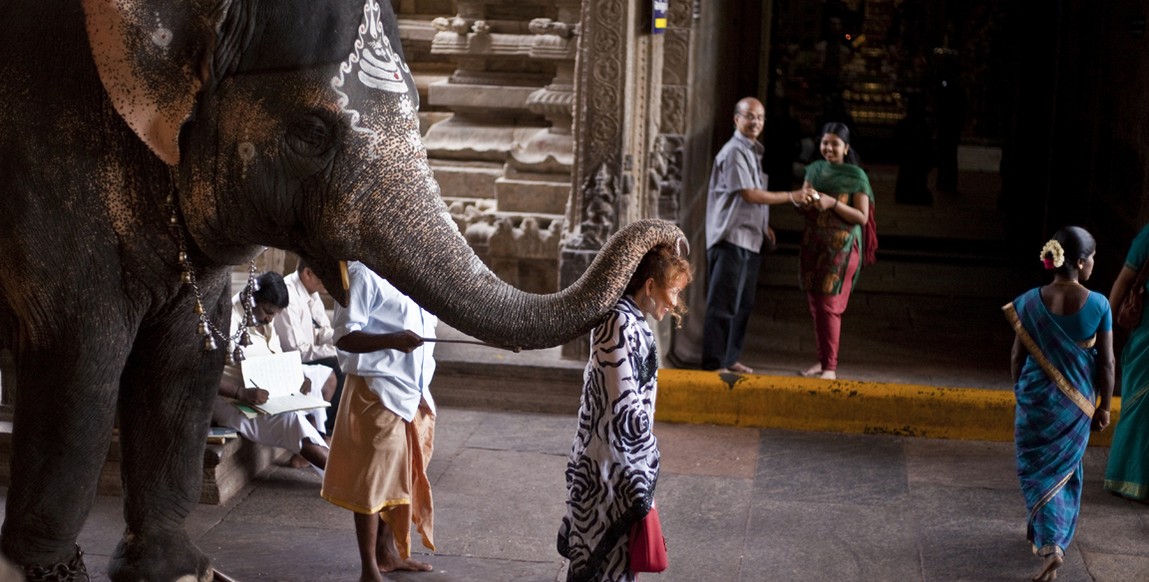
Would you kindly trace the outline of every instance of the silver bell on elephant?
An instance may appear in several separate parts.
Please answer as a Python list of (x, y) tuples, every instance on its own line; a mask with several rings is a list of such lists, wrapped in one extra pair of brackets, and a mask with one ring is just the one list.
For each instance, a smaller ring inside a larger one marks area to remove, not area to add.
[(208, 352), (215, 351), (218, 347), (218, 346), (213, 337), (209, 334), (204, 336), (203, 343), (203, 351)]
[(237, 346), (231, 354), (231, 358), (234, 364), (238, 364), (242, 362), (246, 359), (242, 348)]
[(239, 345), (244, 347), (251, 346), (253, 342), (252, 341), (249, 332), (245, 329), (240, 336)]

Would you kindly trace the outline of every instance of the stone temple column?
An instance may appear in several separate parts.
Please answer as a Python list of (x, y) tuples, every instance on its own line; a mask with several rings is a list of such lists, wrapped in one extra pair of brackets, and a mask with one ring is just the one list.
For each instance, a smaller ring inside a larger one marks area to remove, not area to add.
[[(641, 218), (657, 215), (657, 200), (649, 194), (658, 180), (648, 178), (648, 168), (661, 162), (652, 153), (653, 141), (659, 126), (662, 44), (661, 35), (650, 34), (650, 3), (621, 0), (583, 0), (575, 77), (575, 167), (560, 258), (560, 287), (566, 288), (581, 276), (607, 238), (621, 226)], [(585, 337), (563, 347), (563, 357), (578, 359), (586, 358), (588, 347)]]
[(457, 64), (451, 76), (428, 84), (428, 106), (451, 113), (430, 127), (424, 137), (430, 162), (454, 218), (478, 254), (502, 279), (524, 290), (543, 293), (557, 291), (558, 241), (569, 191), (573, 144), (570, 135), (577, 0), (540, 0), (527, 3), (514, 0), (458, 0), (456, 16), (434, 18), (431, 23), (435, 31), (429, 50), (435, 59), (448, 59)]

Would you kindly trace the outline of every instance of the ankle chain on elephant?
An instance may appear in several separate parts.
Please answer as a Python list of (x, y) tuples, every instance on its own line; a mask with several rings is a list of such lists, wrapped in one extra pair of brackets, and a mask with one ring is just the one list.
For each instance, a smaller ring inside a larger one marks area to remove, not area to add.
[(89, 582), (90, 578), (87, 572), (83, 559), (83, 552), (77, 544), (73, 557), (67, 562), (62, 562), (47, 566), (33, 565), (25, 566), (24, 570), (27, 582)]

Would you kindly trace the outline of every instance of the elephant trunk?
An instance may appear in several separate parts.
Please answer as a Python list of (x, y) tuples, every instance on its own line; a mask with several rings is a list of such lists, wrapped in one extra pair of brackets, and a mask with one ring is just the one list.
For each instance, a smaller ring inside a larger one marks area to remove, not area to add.
[[(375, 217), (363, 219), (352, 239), (356, 244), (349, 257), (362, 262), (425, 308), (459, 331), (489, 343), (509, 348), (537, 349), (561, 345), (590, 331), (620, 297), (643, 255), (659, 243), (676, 245), (685, 240), (678, 226), (663, 220), (643, 220), (624, 227), (605, 244), (582, 277), (571, 286), (553, 294), (526, 293), (499, 279), (476, 255), (457, 228), (439, 196), (426, 196), (426, 189), (411, 209), (411, 196), (402, 197), (411, 213), (404, 216), (394, 214), (396, 204), (373, 205)], [(423, 186), (437, 193), (433, 179)], [(387, 216), (380, 215), (378, 208), (388, 208)]]

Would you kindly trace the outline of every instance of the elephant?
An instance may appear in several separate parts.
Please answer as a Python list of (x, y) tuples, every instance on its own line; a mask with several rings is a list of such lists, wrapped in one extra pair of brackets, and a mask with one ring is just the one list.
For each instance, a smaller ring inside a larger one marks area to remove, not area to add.
[(181, 0), (8, 0), (0, 5), (0, 347), (12, 353), (16, 383), (10, 482), (0, 549), (32, 579), (87, 579), (76, 538), (94, 501), (99, 472), (118, 425), (125, 529), (108, 565), (111, 580), (208, 580), (213, 576), (209, 558), (190, 540), (183, 523), (198, 501), (212, 398), (231, 344), (242, 341), (242, 330), (229, 330), (229, 273), (269, 246), (297, 253), (314, 269), (338, 303), (347, 302), (339, 262), (359, 260), (454, 328), (494, 345), (532, 349), (555, 346), (587, 333), (615, 302), (642, 255), (653, 246), (684, 240), (673, 223), (646, 219), (619, 229), (576, 283), (554, 294), (527, 294), (498, 279), (471, 250), (446, 210), (419, 137), (415, 83), (402, 55), (395, 14), (387, 0)]

